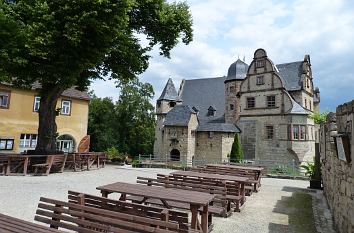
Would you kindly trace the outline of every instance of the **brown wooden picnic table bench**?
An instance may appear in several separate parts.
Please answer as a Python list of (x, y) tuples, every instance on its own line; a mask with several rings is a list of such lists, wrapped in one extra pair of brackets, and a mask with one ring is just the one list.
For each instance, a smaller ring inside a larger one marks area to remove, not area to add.
[(26, 221), (6, 215), (2, 214), (0, 214), (0, 232), (3, 233), (56, 233), (63, 232), (58, 230), (54, 229), (41, 225)]
[(95, 164), (96, 166), (95, 168), (99, 169), (100, 167), (104, 167), (106, 162), (107, 158), (106, 154), (103, 152), (77, 152), (75, 153), (69, 153), (68, 156), (67, 163), (67, 167), (71, 168), (75, 171), (81, 171), (85, 169), (88, 170), (92, 169)]
[(191, 229), (189, 224), (188, 213), (172, 210), (166, 210), (168, 209), (158, 207), (138, 204), (118, 200), (110, 199), (93, 195), (72, 191), (68, 191), (68, 199), (70, 203), (79, 204), (91, 207), (124, 213), (144, 217), (151, 219), (162, 220), (173, 223), (177, 223), (179, 225), (179, 229), (175, 230), (181, 233), (191, 233), (202, 232)]
[[(65, 164), (66, 156), (62, 154), (54, 155), (38, 155), (16, 154), (6, 154), (2, 156), (2, 160), (6, 160), (6, 164), (5, 175), (9, 176), (20, 175), (27, 175), (29, 166), (34, 169), (34, 173), (37, 174), (41, 173), (42, 174), (48, 175), (52, 167), (59, 170), (59, 172), (63, 170)], [(35, 163), (34, 161), (42, 158), (46, 162), (42, 163)]]
[[(209, 232), (208, 227), (208, 213), (209, 203), (213, 201), (214, 195), (206, 193), (169, 188), (148, 186), (136, 184), (132, 184), (120, 182), (115, 183), (106, 185), (98, 187), (96, 188), (101, 191), (103, 197), (108, 197), (109, 194), (114, 193), (121, 193), (120, 200), (122, 201), (126, 201), (128, 195), (138, 196), (143, 198), (141, 204), (144, 204), (147, 200), (152, 199), (159, 199), (165, 208), (169, 209), (173, 208), (168, 204), (173, 202), (185, 204), (186, 203), (189, 205), (191, 213), (191, 229), (201, 230), (205, 233)], [(202, 208), (201, 215), (201, 223), (198, 218), (200, 208)]]
[[(84, 205), (83, 203), (78, 204), (67, 202), (41, 197), (36, 213), (35, 220), (50, 225), (51, 228), (68, 230), (81, 233), (94, 233), (98, 232), (121, 233), (148, 233), (152, 232), (161, 233), (174, 233), (178, 232), (179, 226), (177, 223), (173, 223), (165, 220), (147, 218), (135, 215), (88, 206)], [(168, 211), (166, 211), (166, 218), (168, 215)]]
[(208, 164), (208, 165), (195, 168), (193, 169), (199, 172), (211, 173), (225, 175), (245, 176), (250, 178), (250, 182), (253, 186), (253, 191), (258, 192), (260, 187), (261, 187), (261, 173), (264, 169), (263, 167), (249, 166), (228, 165), (226, 164)]
[(189, 171), (176, 171), (169, 174), (174, 178), (184, 181), (193, 180), (193, 178), (198, 178), (198, 181), (206, 184), (209, 182), (212, 187), (219, 186), (226, 187), (226, 196), (230, 201), (234, 201), (236, 205), (236, 209), (235, 210), (239, 212), (241, 207), (246, 202), (245, 193), (245, 189), (246, 185), (249, 181), (248, 177), (226, 175), (214, 174), (204, 173)]

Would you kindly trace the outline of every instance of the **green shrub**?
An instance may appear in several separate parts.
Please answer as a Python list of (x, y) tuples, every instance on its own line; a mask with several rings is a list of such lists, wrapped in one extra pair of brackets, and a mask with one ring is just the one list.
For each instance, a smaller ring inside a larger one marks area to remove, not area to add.
[(242, 161), (243, 159), (243, 153), (241, 145), (240, 138), (238, 133), (236, 133), (234, 139), (234, 140), (231, 151), (230, 156), (230, 162), (234, 162), (238, 163)]
[(109, 148), (108, 148), (106, 152), (107, 154), (108, 159), (112, 161), (113, 162), (124, 162), (125, 160), (125, 156), (119, 152), (117, 148), (115, 147), (111, 147)]
[(137, 160), (133, 160), (131, 164), (132, 164), (132, 167), (137, 168), (143, 167), (142, 166), (141, 162)]

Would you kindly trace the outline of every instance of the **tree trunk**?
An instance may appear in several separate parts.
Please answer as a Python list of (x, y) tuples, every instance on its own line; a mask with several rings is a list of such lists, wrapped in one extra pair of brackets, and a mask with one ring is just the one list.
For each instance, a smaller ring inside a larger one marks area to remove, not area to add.
[(53, 154), (57, 152), (56, 146), (57, 130), (57, 126), (55, 121), (57, 113), (56, 107), (57, 101), (64, 89), (58, 87), (54, 87), (50, 88), (43, 89), (40, 102), (39, 115), (39, 121), (37, 145), (35, 151), (36, 154)]

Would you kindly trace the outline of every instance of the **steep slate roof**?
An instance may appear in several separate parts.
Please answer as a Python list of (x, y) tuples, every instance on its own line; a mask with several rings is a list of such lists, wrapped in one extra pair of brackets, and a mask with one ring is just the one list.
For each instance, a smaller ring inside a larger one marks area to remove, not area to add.
[(301, 90), (301, 81), (302, 67), (303, 61), (298, 61), (296, 62), (287, 63), (281, 64), (277, 64), (276, 66), (282, 79), (283, 79), (286, 90), (291, 91)]
[[(86, 100), (90, 100), (90, 97), (86, 91), (80, 91), (76, 89), (74, 88), (76, 87), (71, 87), (71, 88), (64, 90), (62, 94), (60, 95), (63, 97), (67, 97), (77, 99)], [(33, 84), (32, 85), (30, 89), (31, 90), (37, 90), (41, 88), (41, 84), (40, 84), (37, 82)], [(11, 84), (6, 82), (5, 82), (0, 83), (0, 84), (11, 87), (12, 86)]]
[(242, 80), (246, 77), (248, 69), (248, 65), (244, 62), (239, 59), (237, 61), (231, 64), (228, 70), (227, 78), (226, 78), (225, 82), (231, 81), (234, 80)]
[[(182, 100), (183, 105), (188, 105), (192, 107), (194, 106), (199, 110), (198, 115), (198, 119), (203, 122), (213, 120), (224, 117), (225, 107), (225, 86), (224, 82), (227, 77), (216, 77), (218, 78), (195, 79), (185, 80), (180, 96)], [(209, 118), (207, 115), (209, 106), (218, 106), (214, 116)]]
[(188, 124), (190, 120), (191, 114), (196, 113), (192, 108), (191, 106), (186, 105), (176, 105), (174, 108), (167, 113), (166, 118), (164, 122), (164, 125), (169, 126), (188, 126)]
[(77, 90), (73, 87), (71, 88), (70, 88), (64, 91), (61, 96), (84, 100), (90, 100), (90, 97), (87, 92)]
[(161, 95), (158, 99), (158, 101), (161, 100), (166, 100), (181, 101), (181, 100), (178, 95), (175, 87), (173, 82), (171, 78), (169, 78), (167, 83)]
[(309, 111), (305, 109), (299, 104), (289, 95), (291, 102), (292, 100), (292, 105), (293, 105), (292, 109), (287, 112), (287, 113), (292, 114), (308, 115), (310, 113)]
[(205, 123), (199, 125), (196, 130), (199, 132), (207, 131), (218, 132), (225, 132), (240, 133), (241, 131), (237, 126), (233, 124), (223, 123)]

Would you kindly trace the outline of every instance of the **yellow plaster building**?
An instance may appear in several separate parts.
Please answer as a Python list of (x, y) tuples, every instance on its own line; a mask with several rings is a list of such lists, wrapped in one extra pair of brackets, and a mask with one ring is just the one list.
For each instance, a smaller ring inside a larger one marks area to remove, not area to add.
[[(0, 84), (0, 153), (18, 153), (35, 149), (37, 141), (38, 123), (38, 112), (40, 98), (35, 90), (25, 90), (14, 88), (8, 85)], [(57, 104), (57, 108), (61, 108), (60, 114), (56, 117), (57, 129), (59, 135), (57, 145), (58, 149), (67, 152), (77, 151), (79, 142), (87, 135), (88, 115), (89, 102), (90, 98), (87, 93), (70, 88), (64, 91), (62, 95), (58, 100)]]

